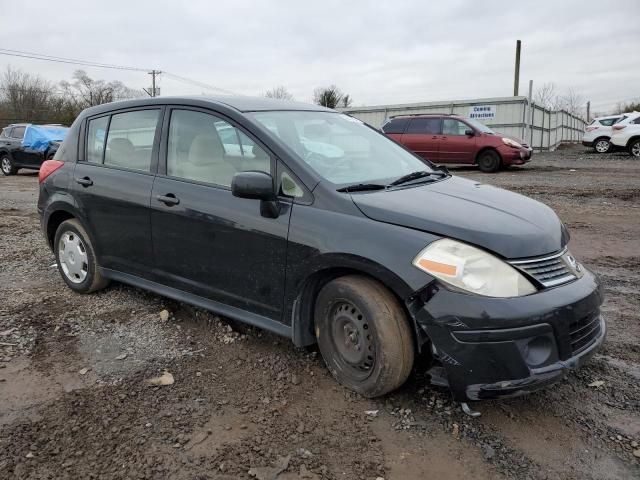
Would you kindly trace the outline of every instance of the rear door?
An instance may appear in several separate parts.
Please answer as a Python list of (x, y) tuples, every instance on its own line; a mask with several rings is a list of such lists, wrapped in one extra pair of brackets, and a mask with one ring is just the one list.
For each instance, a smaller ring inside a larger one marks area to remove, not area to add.
[(440, 161), (444, 163), (466, 163), (471, 164), (475, 161), (476, 143), (476, 136), (468, 135), (464, 132), (468, 130), (473, 130), (469, 125), (457, 119), (451, 118), (443, 118), (442, 141), (440, 144)]
[(155, 107), (113, 112), (109, 114), (90, 118), (85, 122), (83, 140), (74, 174), (74, 192), (94, 242), (99, 264), (103, 267), (139, 276), (146, 276), (153, 263), (151, 242), (150, 199), (154, 176), (157, 166), (158, 141), (161, 126), (162, 108)]
[(421, 157), (434, 162), (440, 162), (439, 146), (442, 121), (440, 117), (418, 117), (411, 118), (401, 138), (401, 143), (409, 149)]
[(10, 143), (11, 155), (16, 165), (25, 166), (29, 166), (31, 162), (22, 145), (22, 141), (26, 130), (26, 126), (14, 126), (10, 133), (9, 142)]
[(232, 177), (237, 172), (248, 170), (264, 171), (274, 175), (275, 161), (257, 141), (228, 119), (211, 111), (185, 107), (173, 107), (167, 114), (164, 125), (160, 168), (154, 184), (151, 202), (152, 234), (156, 268), (154, 272), (163, 284), (273, 320), (280, 321), (284, 289), (287, 238), (291, 204), (283, 203), (278, 219), (261, 216), (261, 201), (234, 197), (230, 189)]

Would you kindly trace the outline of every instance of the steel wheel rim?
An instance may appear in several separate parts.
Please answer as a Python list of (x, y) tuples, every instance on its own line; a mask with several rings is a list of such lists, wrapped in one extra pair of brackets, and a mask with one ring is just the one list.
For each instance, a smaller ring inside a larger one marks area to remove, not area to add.
[(609, 142), (607, 141), (601, 140), (596, 143), (596, 151), (598, 151), (600, 153), (605, 153), (609, 148)]
[(79, 284), (85, 280), (88, 274), (88, 259), (86, 247), (79, 235), (74, 232), (68, 231), (61, 236), (58, 246), (58, 257), (61, 268), (65, 275), (71, 282)]
[(10, 160), (6, 157), (5, 157), (1, 159), (3, 160), (2, 161), (1, 165), (3, 172), (8, 173), (11, 171), (11, 164)]
[(352, 376), (362, 380), (371, 375), (376, 357), (376, 352), (373, 334), (368, 320), (356, 306), (348, 301), (339, 301), (330, 312), (332, 340), (339, 357), (339, 361), (345, 369), (349, 370)]
[(640, 142), (636, 142), (632, 147), (631, 151), (632, 155), (636, 157), (640, 157)]

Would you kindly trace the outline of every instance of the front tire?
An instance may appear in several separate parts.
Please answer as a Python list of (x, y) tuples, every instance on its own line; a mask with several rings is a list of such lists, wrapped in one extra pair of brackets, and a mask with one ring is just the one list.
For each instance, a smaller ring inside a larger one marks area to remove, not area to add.
[(0, 169), (5, 176), (14, 175), (16, 174), (18, 170), (13, 163), (11, 157), (7, 154), (3, 154), (0, 158)]
[(601, 139), (597, 139), (594, 143), (594, 150), (596, 153), (603, 154), (609, 152), (611, 148), (611, 145), (608, 139), (604, 138), (599, 138)]
[(333, 280), (322, 288), (316, 299), (315, 312), (315, 329), (319, 347), (328, 369), (341, 384), (369, 398), (376, 397), (396, 389), (405, 382), (412, 369), (415, 353), (414, 343), (406, 315), (398, 301), (385, 287), (376, 281), (360, 275), (350, 275)]
[(88, 235), (78, 220), (70, 219), (61, 223), (56, 232), (53, 246), (59, 272), (67, 285), (73, 290), (79, 293), (91, 293), (107, 286), (109, 281), (100, 274), (94, 250)]
[(630, 143), (629, 147), (629, 151), (630, 155), (636, 158), (640, 158), (640, 139), (635, 139)]
[(494, 150), (485, 150), (478, 156), (477, 163), (480, 170), (485, 173), (494, 173), (500, 168), (501, 164), (501, 159), (499, 154)]

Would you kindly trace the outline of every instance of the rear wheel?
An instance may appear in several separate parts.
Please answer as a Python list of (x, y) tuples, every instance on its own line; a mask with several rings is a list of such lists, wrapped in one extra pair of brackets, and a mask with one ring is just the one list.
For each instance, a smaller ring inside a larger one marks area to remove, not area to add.
[(405, 313), (396, 299), (381, 283), (363, 276), (353, 275), (339, 278), (327, 284), (320, 292), (316, 300), (315, 315), (315, 329), (319, 347), (328, 368), (334, 377), (343, 385), (367, 397), (376, 397), (396, 389), (404, 383), (409, 375), (414, 361), (414, 346), (411, 331)]
[(611, 146), (611, 145), (608, 139), (604, 138), (599, 138), (601, 139), (597, 139), (594, 143), (594, 150), (598, 153), (606, 153), (610, 150)]
[(15, 167), (11, 158), (8, 154), (3, 154), (0, 158), (0, 168), (3, 174), (8, 176), (9, 175), (13, 175), (17, 173), (18, 169)]
[(633, 139), (629, 146), (629, 151), (632, 156), (636, 158), (640, 158), (640, 139)]
[(106, 287), (109, 281), (100, 274), (98, 267), (94, 250), (88, 235), (80, 223), (74, 218), (61, 223), (56, 232), (54, 243), (54, 252), (60, 274), (67, 285), (73, 290), (80, 293), (89, 293)]
[(477, 163), (480, 170), (485, 173), (492, 173), (497, 171), (500, 167), (501, 163), (501, 159), (498, 153), (494, 150), (485, 150), (478, 156)]

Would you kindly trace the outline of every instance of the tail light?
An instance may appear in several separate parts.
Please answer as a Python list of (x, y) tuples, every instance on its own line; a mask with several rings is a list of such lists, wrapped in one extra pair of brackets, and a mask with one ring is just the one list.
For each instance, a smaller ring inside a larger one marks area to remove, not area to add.
[(627, 125), (614, 125), (612, 128), (615, 130), (621, 130), (627, 127), (625, 126)]
[(596, 126), (589, 126), (585, 128), (586, 133), (587, 132), (590, 132), (598, 129), (600, 127)]
[(39, 172), (39, 182), (42, 183), (46, 178), (59, 169), (64, 165), (64, 162), (57, 160), (46, 160), (41, 166)]

